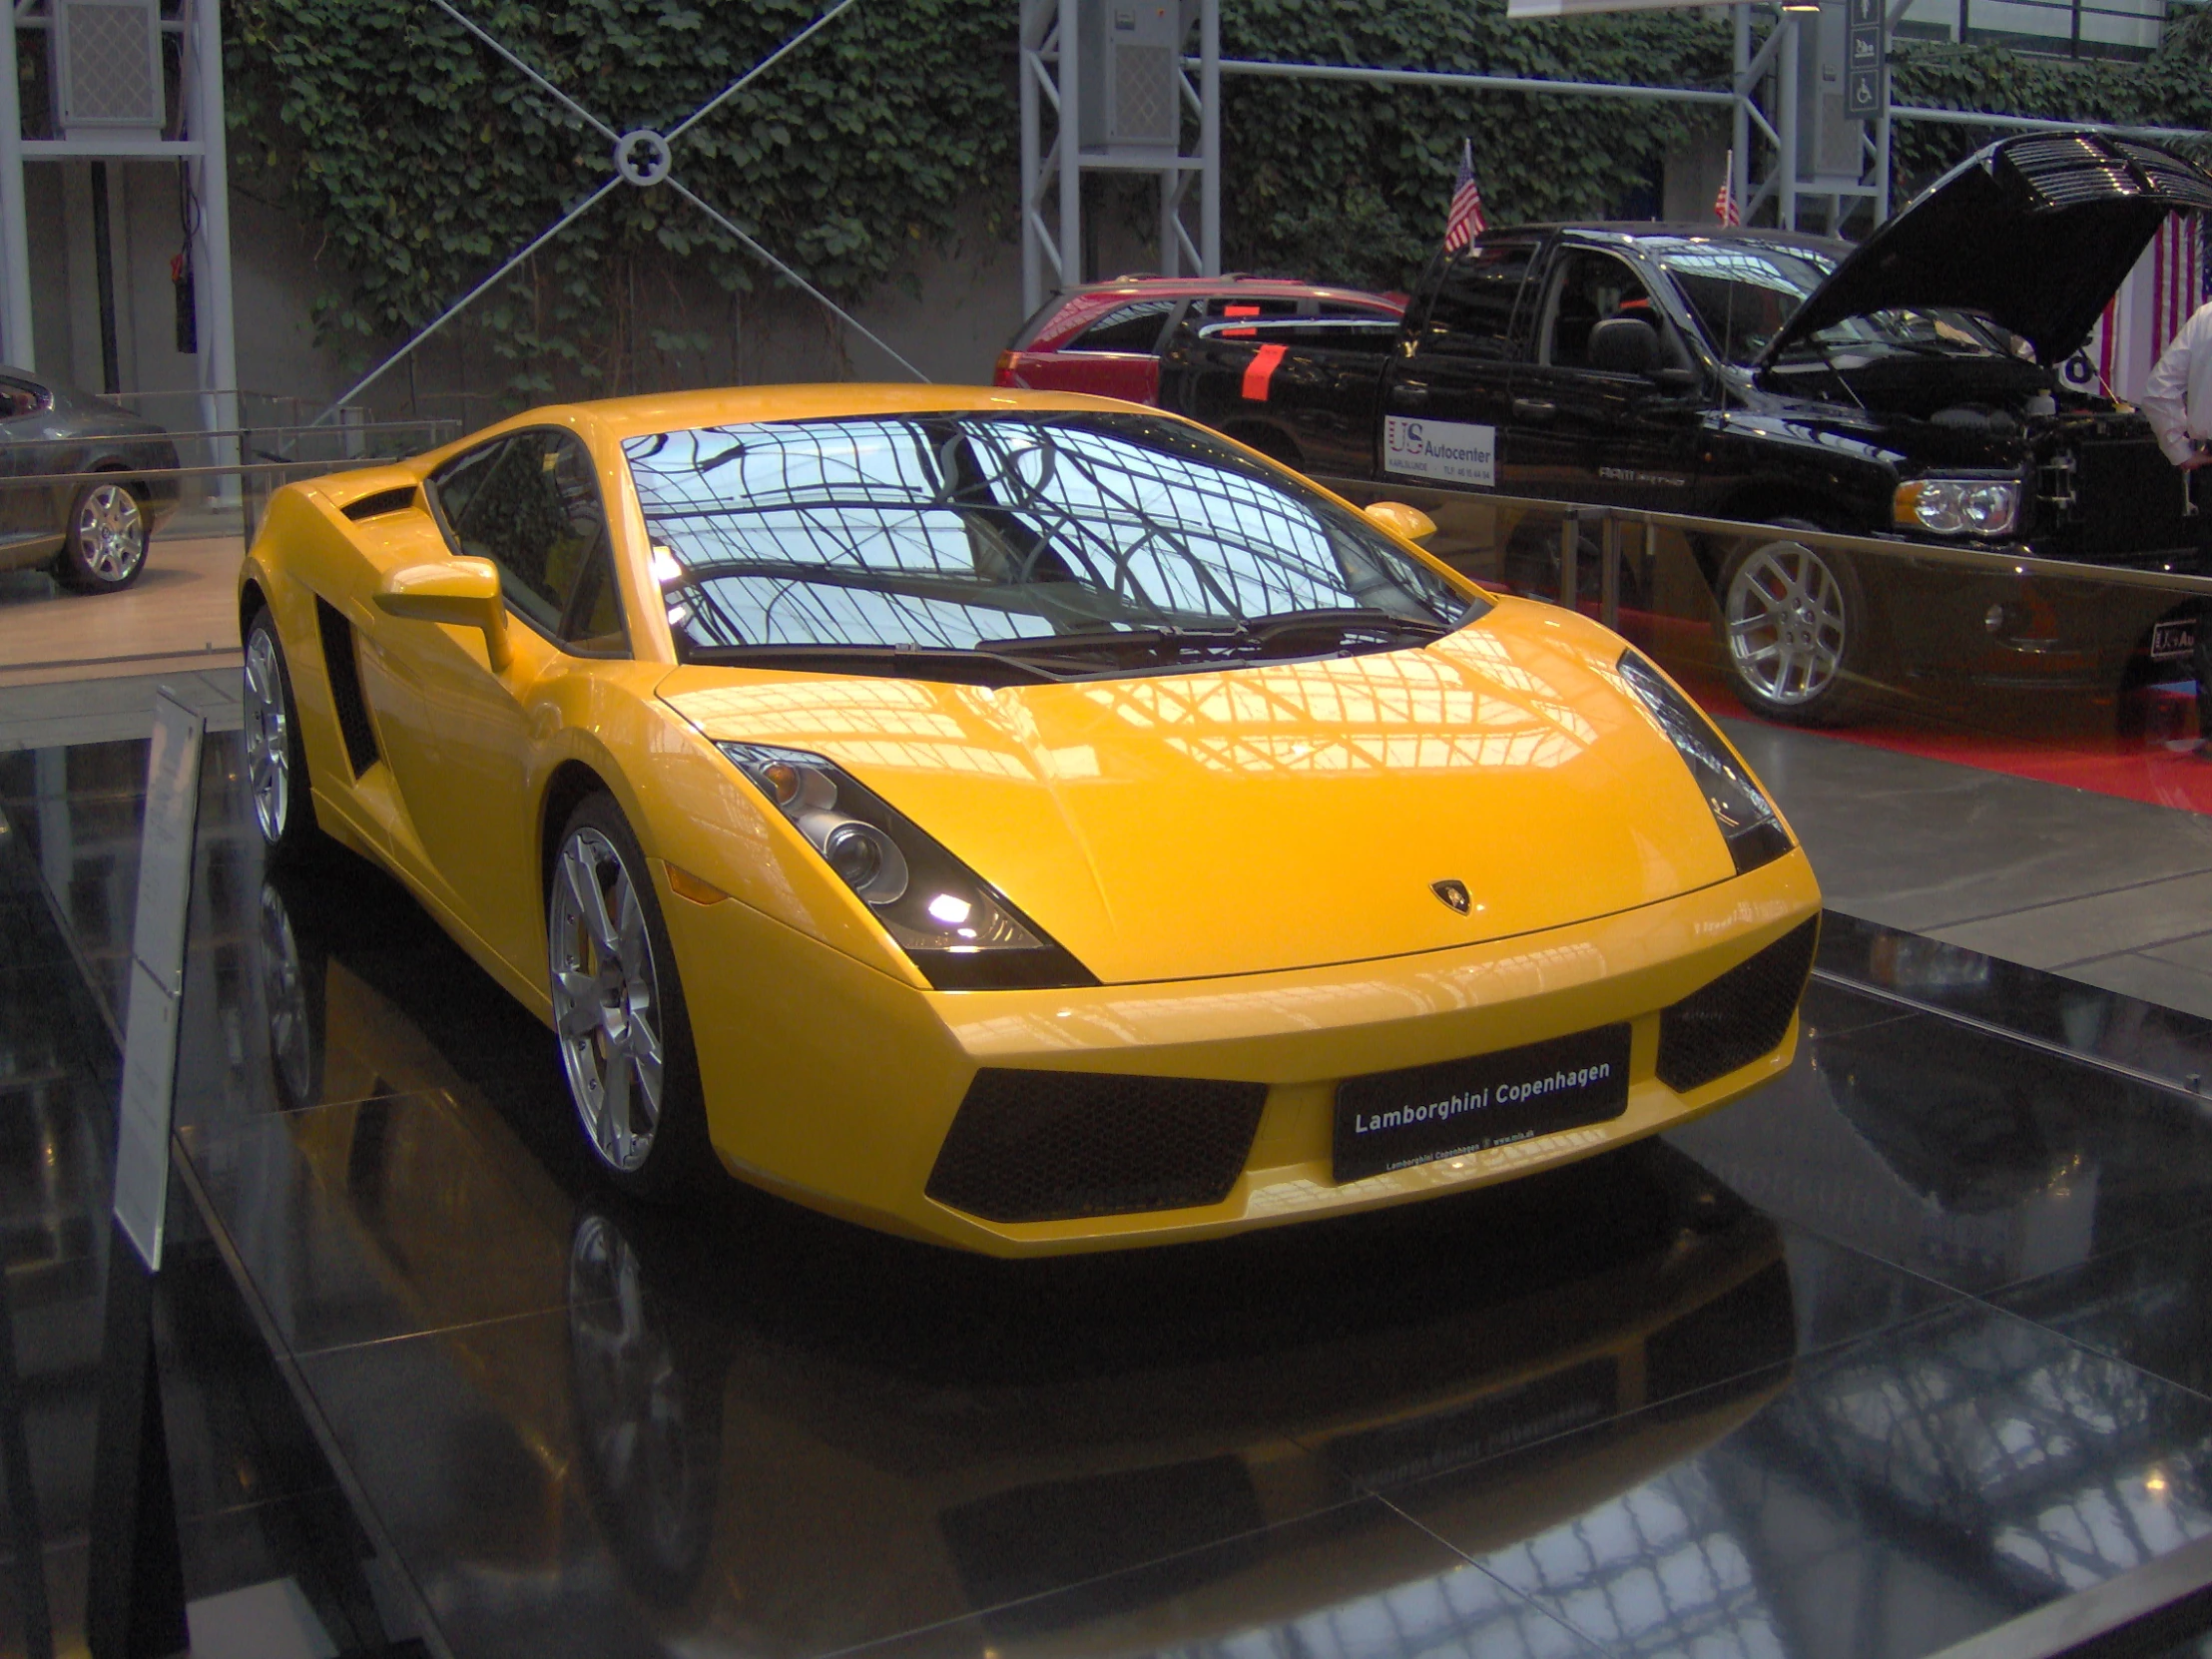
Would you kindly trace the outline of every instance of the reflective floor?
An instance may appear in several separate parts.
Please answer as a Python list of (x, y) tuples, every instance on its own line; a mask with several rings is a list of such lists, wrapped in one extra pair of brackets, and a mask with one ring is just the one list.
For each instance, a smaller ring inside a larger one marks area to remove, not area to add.
[[(2205, 1031), (2117, 998), (1839, 921), (1816, 983), (1799, 1065), (1782, 1083), (1672, 1138), (1485, 1194), (1205, 1246), (1058, 1263), (988, 1264), (875, 1237), (745, 1191), (703, 1216), (641, 1213), (592, 1181), (572, 1138), (550, 1042), (383, 877), (340, 855), (297, 880), (264, 881), (225, 738), (211, 744), (181, 1070), (181, 1132), (211, 1227), (186, 1233), (165, 1280), (164, 1365), (191, 1594), (289, 1576), (339, 1649), (416, 1634), (456, 1654), (1057, 1653), (1925, 1655), (2212, 1535), (2212, 1119), (2184, 1081)], [(1, 1099), (0, 1204), (54, 1628), (79, 1618), (113, 1046), (101, 1009), (128, 947), (141, 744), (0, 758)], [(27, 1550), (7, 1553), (7, 1641), (25, 1627)], [(60, 896), (75, 950), (36, 890), (40, 870)]]

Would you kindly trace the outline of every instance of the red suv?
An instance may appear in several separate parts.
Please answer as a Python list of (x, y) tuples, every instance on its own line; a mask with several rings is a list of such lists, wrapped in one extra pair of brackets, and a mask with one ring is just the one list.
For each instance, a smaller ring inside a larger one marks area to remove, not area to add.
[(1158, 400), (1160, 350), (1173, 329), (1186, 320), (1307, 315), (1398, 319), (1407, 300), (1403, 294), (1380, 294), (1281, 279), (1231, 276), (1216, 277), (1126, 276), (1081, 286), (1056, 296), (1023, 326), (997, 361), (994, 384), (1005, 387), (1090, 393), (1150, 404)]

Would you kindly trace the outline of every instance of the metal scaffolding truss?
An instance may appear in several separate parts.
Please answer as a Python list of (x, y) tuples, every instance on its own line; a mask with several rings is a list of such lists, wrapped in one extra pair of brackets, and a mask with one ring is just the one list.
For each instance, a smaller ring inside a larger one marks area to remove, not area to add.
[[(176, 16), (160, 18), (159, 32), (179, 45), (176, 119), (158, 131), (95, 127), (63, 137), (26, 139), (23, 134), (19, 71), (19, 34), (46, 36), (56, 23), (52, 0), (0, 0), (7, 7), (8, 26), (0, 29), (0, 357), (26, 369), (37, 369), (24, 166), (31, 161), (182, 161), (198, 212), (190, 245), (195, 276), (202, 424), (209, 431), (225, 431), (239, 425), (219, 0), (183, 0)], [(235, 459), (236, 440), (226, 440)]]
[[(1731, 186), (1746, 222), (1767, 211), (1780, 227), (1837, 230), (1864, 205), (1878, 224), (1893, 207), (1892, 131), (1898, 119), (2019, 130), (2087, 129), (2152, 140), (2202, 138), (2199, 132), (1898, 106), (1890, 97), (1886, 44), (1913, 0), (1863, 0), (1856, 22), (1875, 36), (1877, 59), (1843, 156), (1819, 143), (1816, 83), (1822, 14), (1811, 1), (1740, 0), (1732, 6), (1733, 64), (1727, 88), (1680, 88), (1415, 69), (1222, 58), (1218, 0), (1180, 0), (1185, 41), (1196, 23), (1199, 54), (1182, 60), (1180, 86), (1198, 148), (1118, 148), (1072, 137), (1097, 128), (1080, 103), (1104, 84), (1104, 75), (1079, 60), (1103, 31), (1082, 21), (1109, 0), (1023, 0), (1020, 33), (1021, 231), (1024, 305), (1032, 314), (1054, 288), (1065, 289), (1084, 279), (1081, 176), (1086, 172), (1156, 173), (1160, 181), (1159, 270), (1172, 276), (1190, 264), (1206, 275), (1220, 274), (1221, 81), (1224, 76), (1706, 105), (1729, 112), (1733, 162)], [(1201, 186), (1201, 235), (1192, 243), (1182, 209), (1194, 175)]]

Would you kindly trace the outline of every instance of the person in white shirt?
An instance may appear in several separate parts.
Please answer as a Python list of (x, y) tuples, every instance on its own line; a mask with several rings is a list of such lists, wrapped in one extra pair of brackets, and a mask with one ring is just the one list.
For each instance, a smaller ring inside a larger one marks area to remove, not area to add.
[[(2187, 476), (2212, 463), (2212, 302), (2199, 307), (2183, 324), (2161, 354), (2146, 383), (2139, 402), (2167, 458), (2184, 473), (2183, 488), (2201, 496), (2194, 478)], [(2199, 600), (2192, 666), (2196, 682), (2200, 756), (2212, 760), (2212, 600)], [(2212, 552), (2212, 505), (2199, 510), (2199, 540)]]

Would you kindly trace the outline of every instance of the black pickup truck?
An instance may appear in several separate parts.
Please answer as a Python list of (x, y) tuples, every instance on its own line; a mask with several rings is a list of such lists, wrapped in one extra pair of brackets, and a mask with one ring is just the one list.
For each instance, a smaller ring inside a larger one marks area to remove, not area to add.
[[(1322, 318), (1206, 322), (1181, 329), (1164, 356), (1161, 401), (1361, 499), (1401, 498), (1447, 525), (1470, 523), (1469, 498), (1489, 494), (1656, 510), (2196, 573), (2207, 559), (2188, 479), (2164, 459), (2142, 415), (2098, 389), (2078, 354), (2103, 308), (2170, 212), (2212, 208), (2212, 175), (2149, 147), (2079, 132), (2004, 140), (1955, 168), (1858, 246), (1777, 231), (1643, 224), (1505, 228), (1430, 263), (1401, 323)], [(1821, 551), (1787, 537), (1689, 537), (1701, 608), (1718, 605), (1722, 662), (1746, 703), (1776, 718), (1820, 723), (1849, 719), (1869, 685), (1926, 678), (2112, 689), (2142, 657), (2186, 658), (2194, 606), (2166, 594)], [(1556, 516), (1498, 510), (1480, 552), (1437, 546), (1478, 573), (1556, 596), (1560, 533)], [(1653, 604), (1651, 569), (1630, 565), (1624, 603)]]

